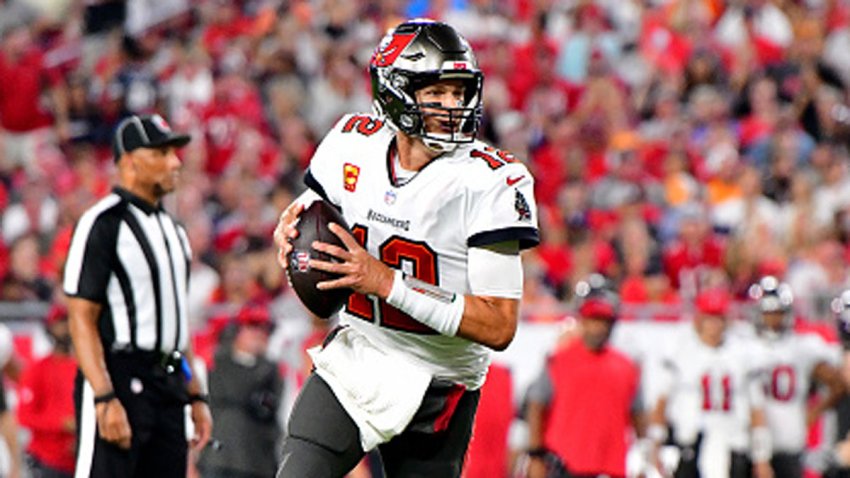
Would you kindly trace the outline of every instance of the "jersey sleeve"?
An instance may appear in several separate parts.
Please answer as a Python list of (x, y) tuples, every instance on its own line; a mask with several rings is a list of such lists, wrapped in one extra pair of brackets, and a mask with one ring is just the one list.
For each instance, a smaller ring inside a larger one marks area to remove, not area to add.
[(77, 297), (100, 303), (105, 302), (108, 283), (112, 270), (112, 265), (117, 237), (117, 225), (104, 216), (97, 216), (93, 217), (84, 215), (77, 225), (73, 234), (65, 267), (63, 285), (64, 292), (70, 297)]
[(318, 194), (325, 200), (336, 205), (340, 205), (344, 186), (345, 176), (344, 167), (340, 160), (345, 150), (345, 136), (342, 132), (343, 128), (354, 115), (349, 114), (341, 118), (322, 140), (312, 157), (304, 179), (305, 185)]
[(467, 226), (467, 243), (469, 247), (483, 247), (497, 243), (515, 240), (519, 242), (520, 250), (536, 246), (539, 242), (537, 210), (533, 189), (534, 181), (528, 170), (521, 163), (513, 163), (500, 168), (505, 171), (495, 177), (485, 189), (472, 198)]

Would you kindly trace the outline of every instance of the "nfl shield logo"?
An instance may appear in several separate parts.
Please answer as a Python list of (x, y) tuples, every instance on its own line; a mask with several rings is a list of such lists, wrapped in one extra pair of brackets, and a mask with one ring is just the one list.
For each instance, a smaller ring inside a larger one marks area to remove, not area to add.
[(397, 198), (397, 196), (395, 192), (391, 190), (387, 190), (385, 194), (384, 199), (385, 203), (389, 205), (391, 205), (395, 203)]
[(308, 272), (310, 268), (309, 265), (310, 256), (309, 252), (305, 251), (293, 251), (291, 258), (293, 268), (300, 273), (304, 273)]

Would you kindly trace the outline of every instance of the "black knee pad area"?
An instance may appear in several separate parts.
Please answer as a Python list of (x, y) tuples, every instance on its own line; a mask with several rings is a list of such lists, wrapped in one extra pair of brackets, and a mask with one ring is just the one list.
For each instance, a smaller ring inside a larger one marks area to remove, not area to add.
[(294, 407), (289, 424), (289, 434), (293, 436), (327, 448), (337, 453), (344, 453), (354, 447), (360, 449), (358, 428), (339, 402), (326, 382), (317, 375), (311, 375), (304, 387)]

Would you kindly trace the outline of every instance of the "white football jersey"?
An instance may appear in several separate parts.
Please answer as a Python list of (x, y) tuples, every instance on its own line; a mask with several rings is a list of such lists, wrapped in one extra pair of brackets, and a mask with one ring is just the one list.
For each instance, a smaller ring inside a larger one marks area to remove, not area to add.
[[(399, 180), (390, 147), (396, 135), (379, 117), (363, 114), (344, 116), (321, 143), (312, 159), (305, 181), (310, 188), (339, 208), (355, 236), (371, 254), (390, 266), (448, 291), (459, 294), (470, 293), (467, 265), (468, 249), (508, 241), (518, 241), (521, 248), (531, 247), (538, 242), (537, 213), (533, 192), (533, 179), (527, 168), (510, 154), (493, 148), (480, 141), (462, 145), (434, 160), (418, 172), (409, 174), (405, 181)], [(405, 351), (407, 356), (419, 362), (435, 376), (455, 381), (475, 390), (482, 385), (490, 360), (488, 348), (464, 339), (440, 335), (428, 327), (374, 297), (354, 294), (340, 313), (340, 321), (360, 330), (377, 344)]]
[(668, 397), (668, 415), (675, 433), (674, 438), (680, 444), (689, 445), (694, 443), (698, 433), (724, 438), (729, 448), (734, 451), (745, 452), (749, 447), (749, 433), (751, 412), (754, 407), (762, 408), (764, 400), (761, 378), (762, 369), (757, 359), (742, 340), (728, 337), (718, 348), (706, 346), (691, 329), (679, 340), (669, 356), (664, 359), (663, 365), (665, 372), (662, 394)]
[(804, 450), (807, 437), (806, 415), (808, 395), (813, 371), (819, 363), (834, 363), (834, 352), (819, 335), (811, 334), (785, 333), (773, 340), (763, 338), (759, 340), (762, 350), (765, 369), (765, 411), (772, 434), (774, 449), (779, 452), (798, 453)]

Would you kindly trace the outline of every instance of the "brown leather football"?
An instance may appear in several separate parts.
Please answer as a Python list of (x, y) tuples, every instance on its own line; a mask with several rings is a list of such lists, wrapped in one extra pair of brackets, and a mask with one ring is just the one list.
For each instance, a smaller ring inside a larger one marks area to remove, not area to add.
[(312, 242), (317, 241), (332, 244), (345, 248), (344, 243), (327, 227), (331, 223), (336, 223), (351, 232), (343, 217), (335, 207), (322, 200), (316, 200), (301, 212), (297, 226), (298, 236), (291, 240), (292, 248), (286, 270), (289, 281), (302, 303), (313, 313), (321, 318), (328, 318), (338, 311), (344, 304), (353, 290), (347, 289), (320, 290), (315, 287), (318, 282), (335, 279), (338, 275), (309, 267), (309, 259), (337, 261), (331, 255), (312, 249)]

